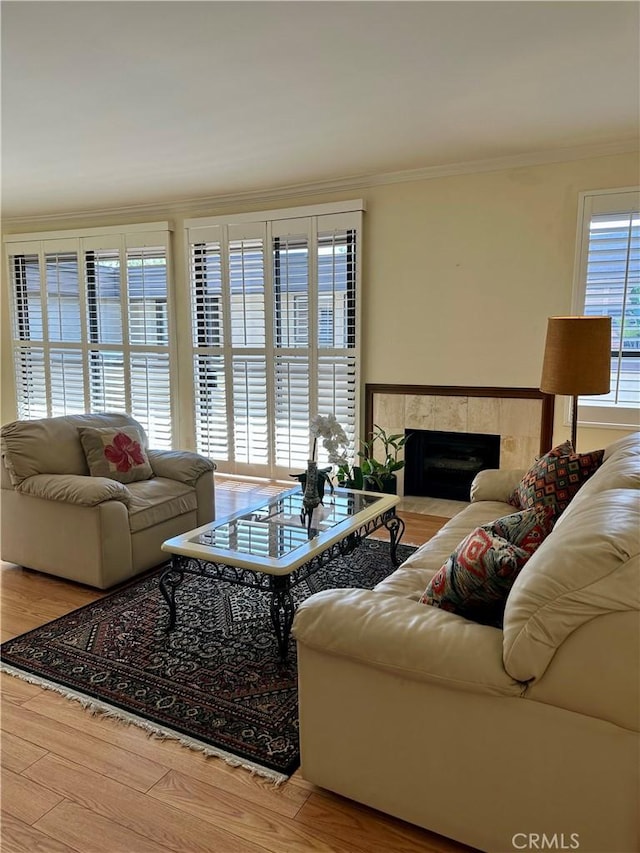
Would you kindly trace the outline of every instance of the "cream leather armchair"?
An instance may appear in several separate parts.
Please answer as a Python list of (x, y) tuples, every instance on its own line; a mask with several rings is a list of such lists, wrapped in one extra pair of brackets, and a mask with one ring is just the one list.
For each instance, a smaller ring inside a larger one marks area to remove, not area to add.
[[(3, 426), (1, 432), (1, 533), (0, 552), (3, 560), (102, 589), (106, 589), (165, 561), (161, 546), (165, 540), (213, 520), (215, 516), (213, 462), (193, 452), (149, 450), (143, 426), (126, 414), (108, 413), (79, 415), (15, 422)], [(79, 428), (134, 428), (140, 433), (150, 467), (149, 479), (125, 483), (103, 476), (91, 476), (80, 436)]]

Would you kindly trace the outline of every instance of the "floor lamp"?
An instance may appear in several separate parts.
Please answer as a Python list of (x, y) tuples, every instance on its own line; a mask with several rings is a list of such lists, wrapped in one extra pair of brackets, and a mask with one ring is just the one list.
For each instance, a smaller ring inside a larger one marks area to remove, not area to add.
[(571, 440), (575, 451), (576, 446), (578, 395), (607, 394), (610, 389), (611, 359), (611, 316), (596, 317), (572, 316), (568, 317), (549, 317), (540, 390), (555, 395), (567, 395), (572, 397), (571, 414)]

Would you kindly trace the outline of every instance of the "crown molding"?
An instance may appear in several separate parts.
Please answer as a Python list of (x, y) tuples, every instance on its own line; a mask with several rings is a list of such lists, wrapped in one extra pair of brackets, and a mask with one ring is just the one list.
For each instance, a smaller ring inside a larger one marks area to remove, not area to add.
[(80, 210), (21, 217), (3, 217), (3, 225), (27, 227), (41, 222), (80, 219), (86, 221), (126, 215), (135, 216), (177, 216), (226, 211), (230, 208), (252, 204), (262, 206), (287, 199), (358, 190), (395, 183), (412, 182), (462, 175), (505, 170), (636, 152), (640, 149), (640, 138), (609, 143), (559, 148), (502, 157), (460, 162), (378, 174), (368, 174), (323, 181), (285, 185), (265, 190), (255, 190), (170, 201), (148, 203), (97, 209)]

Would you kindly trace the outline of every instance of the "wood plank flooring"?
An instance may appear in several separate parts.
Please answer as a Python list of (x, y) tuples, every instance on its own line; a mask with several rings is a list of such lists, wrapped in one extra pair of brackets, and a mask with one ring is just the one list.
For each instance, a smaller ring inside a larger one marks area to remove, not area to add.
[[(144, 731), (111, 718), (92, 715), (75, 702), (2, 673), (0, 684), (2, 706), (0, 755), (2, 772), (0, 841), (3, 853), (220, 853), (460, 853), (471, 849), (308, 784), (298, 772), (280, 787), (215, 758), (207, 758), (172, 741), (150, 738)], [(3, 641), (103, 596), (101, 592), (4, 563), (0, 575), (2, 585), (1, 632)], [(217, 515), (224, 515), (281, 486), (217, 478)], [(419, 545), (435, 534), (447, 519), (415, 513), (401, 513), (407, 528), (402, 542)]]

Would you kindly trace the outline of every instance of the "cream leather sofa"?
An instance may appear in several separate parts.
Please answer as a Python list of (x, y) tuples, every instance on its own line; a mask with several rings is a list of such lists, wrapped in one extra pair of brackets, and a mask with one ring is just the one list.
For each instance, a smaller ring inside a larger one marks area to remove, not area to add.
[(417, 602), (430, 579), (458, 543), (472, 528), (513, 511), (505, 500), (523, 472), (484, 471), (475, 479), (471, 504), (373, 591), (340, 589), (317, 593), (300, 605), (293, 624), (298, 650), (302, 774), (318, 785), (484, 851), (564, 849), (595, 853), (628, 853), (639, 850), (640, 557), (640, 433), (608, 446), (602, 466), (584, 485), (518, 577), (507, 600), (503, 630), (477, 624), (455, 614)]
[[(2, 427), (1, 502), (1, 555), (3, 560), (99, 588), (105, 589), (167, 560), (160, 546), (167, 539), (213, 520), (215, 514), (213, 464), (209, 459), (188, 451), (148, 450), (146, 434), (139, 423), (126, 414), (81, 415), (13, 422)], [(135, 426), (142, 436), (153, 474), (150, 479), (125, 484), (106, 477), (89, 476), (89, 470), (78, 432), (79, 427), (122, 427)]]

